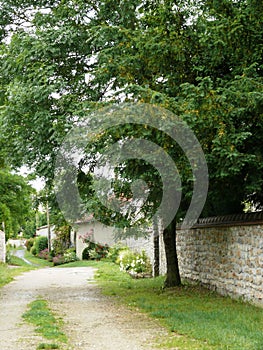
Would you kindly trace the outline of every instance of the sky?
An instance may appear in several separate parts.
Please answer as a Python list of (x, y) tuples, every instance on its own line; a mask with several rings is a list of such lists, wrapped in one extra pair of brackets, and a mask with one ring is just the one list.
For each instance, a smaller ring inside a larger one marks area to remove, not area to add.
[[(29, 181), (30, 185), (38, 191), (39, 191), (44, 188), (45, 183), (43, 179), (39, 178), (37, 178), (34, 180)], [(20, 169), (19, 174), (25, 177), (26, 176), (34, 172), (28, 168), (29, 167), (23, 166)]]

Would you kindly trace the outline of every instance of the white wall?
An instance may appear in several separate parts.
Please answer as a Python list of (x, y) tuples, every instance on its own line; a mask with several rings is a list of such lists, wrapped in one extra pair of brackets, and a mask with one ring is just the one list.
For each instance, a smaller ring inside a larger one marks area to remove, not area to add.
[(101, 243), (103, 245), (107, 244), (110, 246), (114, 244), (115, 243), (114, 238), (113, 228), (112, 227), (108, 227), (98, 222), (82, 222), (84, 223), (79, 223), (75, 225), (76, 237), (76, 253), (78, 258), (82, 260), (82, 253), (84, 249), (85, 249), (87, 245), (83, 241), (82, 237), (83, 237), (88, 233), (93, 232), (93, 241), (97, 243)]
[(5, 264), (6, 260), (6, 249), (5, 238), (5, 234), (4, 232), (0, 230), (0, 262), (4, 262)]
[[(48, 226), (46, 225), (41, 227), (36, 230), (36, 235), (39, 236), (48, 237)], [(51, 240), (55, 238), (56, 238), (55, 231), (54, 233), (55, 228), (56, 227), (52, 226), (50, 227), (51, 239)]]

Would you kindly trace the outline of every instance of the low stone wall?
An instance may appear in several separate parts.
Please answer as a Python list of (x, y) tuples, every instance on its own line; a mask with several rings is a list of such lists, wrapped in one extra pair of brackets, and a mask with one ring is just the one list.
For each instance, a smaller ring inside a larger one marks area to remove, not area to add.
[(0, 231), (0, 262), (4, 262), (5, 264), (6, 260), (6, 250), (5, 233), (2, 231)]
[[(182, 277), (190, 280), (199, 282), (217, 291), (222, 294), (234, 297), (242, 297), (243, 299), (263, 304), (263, 224), (256, 224), (250, 225), (241, 224), (237, 225), (229, 225), (225, 227), (210, 227), (196, 228), (189, 230), (177, 230), (177, 244), (179, 264)], [(165, 262), (162, 258), (162, 266)]]

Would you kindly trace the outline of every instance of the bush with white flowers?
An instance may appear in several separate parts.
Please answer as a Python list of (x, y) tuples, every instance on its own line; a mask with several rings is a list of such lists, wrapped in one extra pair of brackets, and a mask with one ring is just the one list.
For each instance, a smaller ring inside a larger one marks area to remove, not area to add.
[(131, 251), (127, 248), (127, 249), (123, 250), (119, 253), (119, 257), (117, 261), (119, 264), (121, 272), (122, 271), (127, 271), (133, 274), (149, 272), (150, 268), (150, 262), (144, 250), (140, 253), (136, 253)]

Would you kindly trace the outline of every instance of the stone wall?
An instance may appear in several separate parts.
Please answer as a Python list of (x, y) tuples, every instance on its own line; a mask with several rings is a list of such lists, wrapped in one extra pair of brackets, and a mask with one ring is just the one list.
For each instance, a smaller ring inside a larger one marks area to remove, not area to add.
[(0, 262), (6, 262), (6, 249), (5, 238), (5, 234), (4, 232), (0, 230)]
[[(217, 291), (222, 294), (234, 297), (241, 297), (245, 300), (249, 300), (258, 303), (263, 304), (263, 223), (259, 224), (248, 224), (229, 225), (220, 227), (210, 227), (196, 228), (189, 230), (177, 230), (177, 245), (179, 264), (182, 277), (190, 280), (199, 282)], [(165, 272), (165, 261), (164, 256), (162, 253), (161, 271)]]

